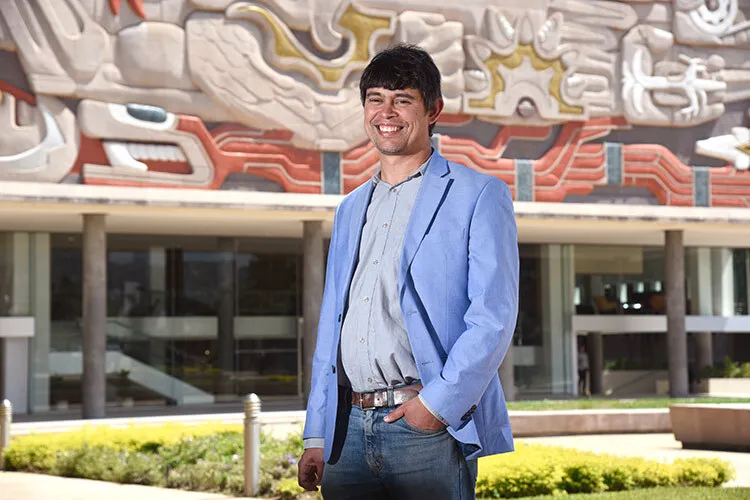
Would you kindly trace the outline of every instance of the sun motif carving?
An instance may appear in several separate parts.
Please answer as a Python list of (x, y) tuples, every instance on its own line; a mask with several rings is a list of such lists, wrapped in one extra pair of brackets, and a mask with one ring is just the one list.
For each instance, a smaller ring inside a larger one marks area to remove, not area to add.
[[(144, 20), (146, 16), (143, 4), (143, 0), (127, 0), (127, 2), (133, 12)], [(110, 8), (114, 15), (118, 15), (120, 10), (121, 0), (109, 0)]]

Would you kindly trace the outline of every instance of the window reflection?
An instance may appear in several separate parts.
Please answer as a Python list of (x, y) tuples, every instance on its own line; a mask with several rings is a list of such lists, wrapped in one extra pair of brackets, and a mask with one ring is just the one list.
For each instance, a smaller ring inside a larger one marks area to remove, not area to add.
[[(250, 392), (262, 394), (298, 394), (298, 318), (301, 314), (301, 242), (294, 240), (267, 240), (129, 235), (108, 235), (107, 272), (107, 348), (112, 361), (108, 376), (107, 401), (175, 402), (155, 382), (154, 369), (167, 375), (173, 386), (181, 382), (207, 394), (239, 397)], [(81, 352), (82, 336), (82, 248), (80, 235), (51, 235), (51, 351), (61, 354), (55, 360), (64, 363), (67, 358)], [(81, 375), (74, 373), (55, 373), (52, 366), (51, 404), (64, 401), (71, 405), (80, 403)], [(220, 334), (230, 340), (224, 344), (224, 362), (220, 363)], [(132, 376), (133, 370), (142, 370), (146, 375)]]
[(659, 247), (617, 247), (576, 245), (575, 250), (575, 304), (576, 314), (665, 314), (666, 297), (662, 287), (664, 264), (664, 250)]

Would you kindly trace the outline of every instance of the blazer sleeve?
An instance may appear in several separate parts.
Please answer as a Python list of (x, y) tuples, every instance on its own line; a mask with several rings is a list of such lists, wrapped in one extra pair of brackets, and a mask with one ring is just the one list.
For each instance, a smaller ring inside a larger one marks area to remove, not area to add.
[(323, 438), (325, 434), (326, 409), (328, 386), (328, 375), (330, 371), (330, 355), (337, 325), (336, 316), (336, 299), (335, 276), (337, 229), (338, 209), (335, 217), (326, 266), (325, 283), (318, 328), (315, 352), (313, 357), (311, 387), (306, 412), (306, 419), (303, 434), (303, 438), (312, 445), (313, 441), (309, 438)]
[(518, 310), (519, 261), (516, 224), (512, 198), (508, 186), (499, 179), (492, 179), (483, 188), (477, 200), (468, 231), (469, 262), (468, 271), (468, 296), (470, 303), (464, 317), (466, 328), (451, 348), (440, 376), (434, 378), (422, 389), (421, 394), (431, 407), (447, 421), (452, 428), (458, 429), (466, 422), (480, 400), (493, 377), (497, 376), (500, 365), (508, 350), (515, 328)]

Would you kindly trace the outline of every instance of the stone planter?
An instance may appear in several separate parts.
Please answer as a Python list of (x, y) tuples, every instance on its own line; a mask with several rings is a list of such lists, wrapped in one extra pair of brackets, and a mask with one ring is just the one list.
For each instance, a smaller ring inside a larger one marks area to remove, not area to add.
[(750, 397), (750, 378), (711, 378), (702, 382), (702, 386), (707, 394), (714, 396), (739, 397)]
[[(720, 405), (700, 404), (689, 404), (687, 405), (673, 405), (669, 407), (671, 426), (676, 440), (682, 443), (683, 448), (690, 449), (702, 449), (746, 452), (750, 451), (750, 404), (724, 404)], [(734, 380), (732, 379), (713, 379), (717, 380)]]

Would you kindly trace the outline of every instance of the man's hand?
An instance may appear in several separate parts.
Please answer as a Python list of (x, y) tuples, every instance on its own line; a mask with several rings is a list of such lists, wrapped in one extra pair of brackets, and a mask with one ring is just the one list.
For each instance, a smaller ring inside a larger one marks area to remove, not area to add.
[(298, 484), (307, 491), (316, 491), (321, 482), (323, 476), (324, 462), (323, 448), (307, 448), (304, 452), (298, 464)]
[(424, 430), (433, 431), (443, 430), (446, 426), (435, 417), (424, 405), (418, 397), (414, 397), (401, 405), (389, 413), (384, 419), (388, 423), (394, 422), (401, 418), (405, 418), (408, 423), (414, 427)]

